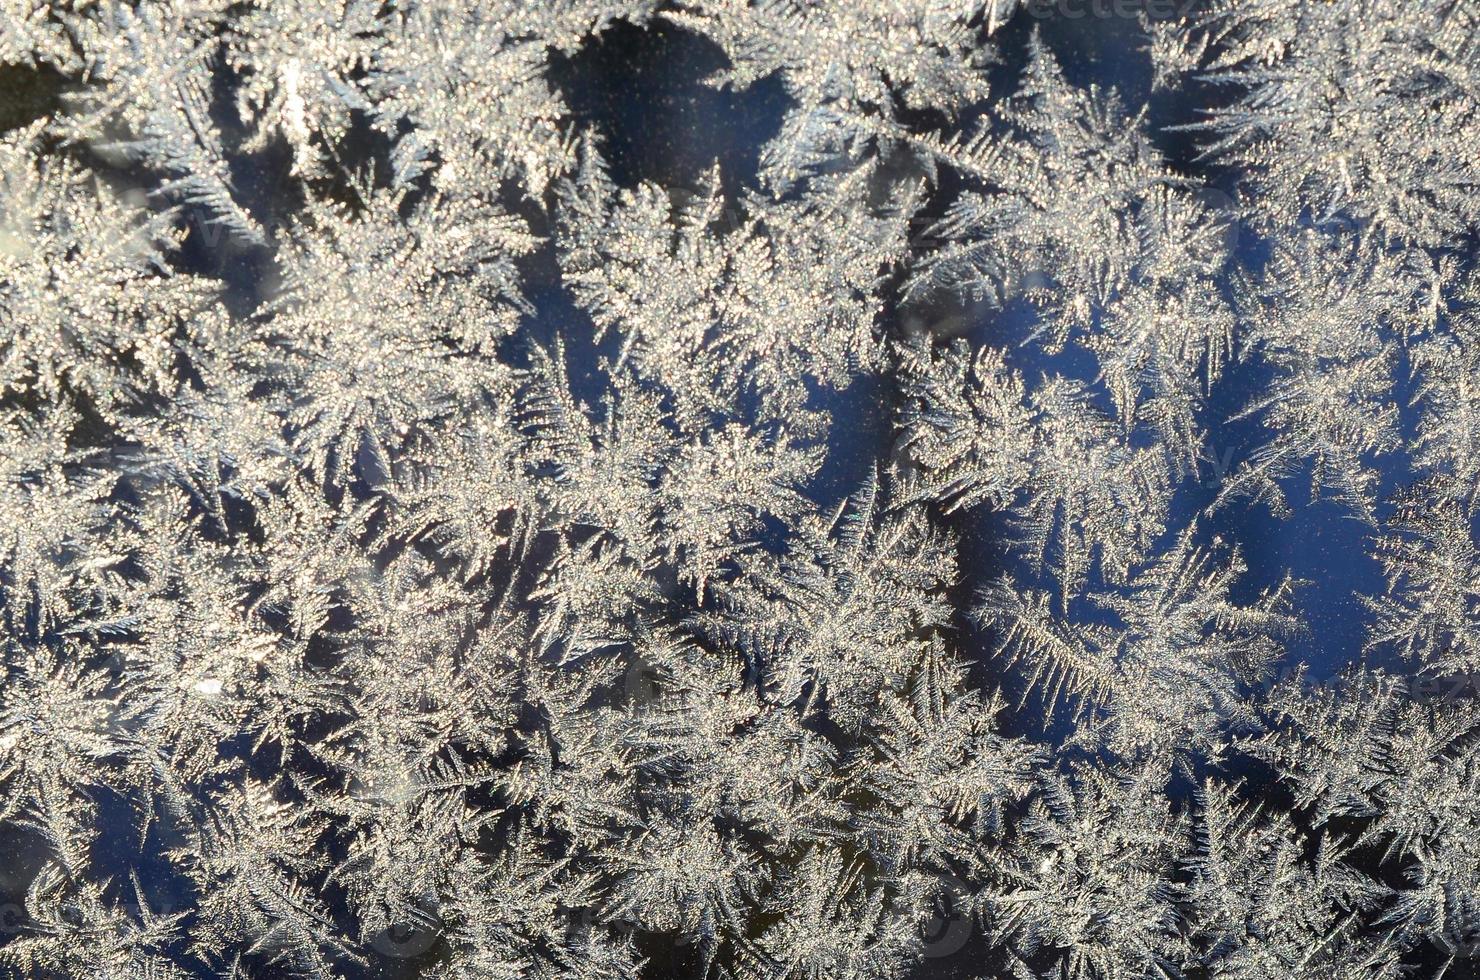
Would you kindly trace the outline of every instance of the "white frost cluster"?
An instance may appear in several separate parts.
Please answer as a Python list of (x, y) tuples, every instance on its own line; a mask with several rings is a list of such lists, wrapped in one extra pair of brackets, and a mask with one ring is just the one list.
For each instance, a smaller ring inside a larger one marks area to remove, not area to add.
[[(1480, 975), (1480, 584), (1480, 8), (1475, 0), (1215, 0), (1117, 25), (1129, 83), (1093, 84), (1062, 55), (1071, 20), (1032, 0), (0, 0), (0, 333), (0, 975), (45, 980), (424, 978), (428, 980), (885, 980), (937, 976), (1058, 980), (1339, 980)], [(627, 112), (591, 110), (594, 55), (623, 44), (632, 60), (697, 50), (719, 67), (677, 94), (613, 91), (602, 98), (779, 106), (749, 151), (676, 178), (615, 160)], [(1366, 643), (1333, 652), (1299, 576), (1252, 530), (1320, 512), (1359, 532), (1377, 586), (1350, 597)]]

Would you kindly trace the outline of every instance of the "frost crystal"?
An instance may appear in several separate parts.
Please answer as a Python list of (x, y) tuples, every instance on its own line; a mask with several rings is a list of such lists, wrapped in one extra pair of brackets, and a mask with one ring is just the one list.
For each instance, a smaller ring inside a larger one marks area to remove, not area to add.
[(1480, 8), (1471, 0), (1220, 0), (1176, 5), (995, 0), (0, 0), (0, 976), (32, 979), (883, 980), (945, 976), (1056, 980), (1470, 977), (1480, 968), (1480, 148)]

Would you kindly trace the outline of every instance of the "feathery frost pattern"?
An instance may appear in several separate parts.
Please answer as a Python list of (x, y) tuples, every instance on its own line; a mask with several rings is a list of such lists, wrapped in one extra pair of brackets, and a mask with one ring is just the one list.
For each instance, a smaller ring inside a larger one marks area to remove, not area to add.
[(21, 980), (901, 980), (940, 977), (1029, 980), (1389, 980), (1480, 976), (1480, 69), (1480, 6), (1473, 0), (1056, 0), (0, 0), (0, 975)]

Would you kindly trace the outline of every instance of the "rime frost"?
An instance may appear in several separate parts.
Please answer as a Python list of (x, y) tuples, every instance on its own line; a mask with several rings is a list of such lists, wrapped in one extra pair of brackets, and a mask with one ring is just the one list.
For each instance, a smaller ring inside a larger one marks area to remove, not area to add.
[[(940, 975), (1060, 980), (1468, 977), (1480, 970), (1480, 462), (1480, 9), (1470, 0), (1221, 0), (1090, 28), (1123, 72), (1086, 57), (1070, 11), (1018, 0), (254, 0), (0, 1), (0, 849), (0, 973), (39, 978), (278, 978), (872, 980)], [(723, 114), (664, 146), (642, 126), (689, 105)]]

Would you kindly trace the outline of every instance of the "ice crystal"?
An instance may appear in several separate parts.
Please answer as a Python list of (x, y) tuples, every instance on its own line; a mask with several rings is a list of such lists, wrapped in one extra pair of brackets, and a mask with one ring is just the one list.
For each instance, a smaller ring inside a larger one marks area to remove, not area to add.
[[(6, 977), (513, 980), (1010, 978), (1463, 978), (1480, 970), (1479, 456), (1480, 14), (1469, 0), (1223, 0), (1086, 25), (1081, 4), (1010, 0), (285, 0), (2, 1), (0, 15), (0, 970)], [(677, 138), (661, 114), (698, 121)]]

